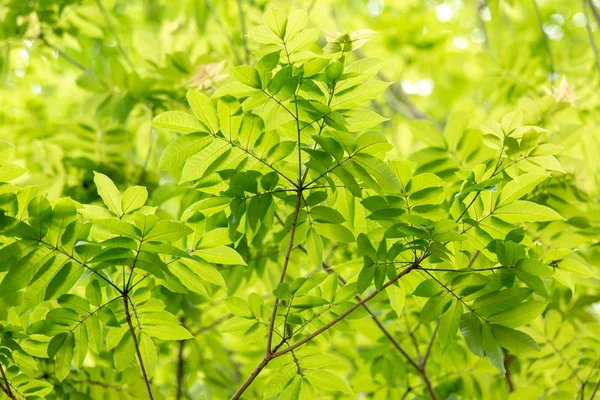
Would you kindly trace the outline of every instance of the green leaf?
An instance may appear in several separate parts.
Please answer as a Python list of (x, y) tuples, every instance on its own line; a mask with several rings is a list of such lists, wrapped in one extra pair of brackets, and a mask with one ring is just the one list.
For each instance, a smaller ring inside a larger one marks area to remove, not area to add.
[(234, 77), (240, 82), (244, 84), (257, 89), (261, 89), (262, 85), (260, 76), (256, 68), (247, 65), (238, 66), (233, 68)]
[(482, 324), (474, 312), (470, 312), (462, 315), (460, 323), (460, 327), (461, 333), (465, 339), (467, 345), (471, 352), (479, 357), (483, 357), (484, 355), (482, 332)]
[(353, 88), (346, 89), (336, 94), (336, 95), (331, 103), (331, 108), (335, 110), (351, 108), (358, 105), (365, 103), (375, 98), (385, 91), (391, 83), (389, 82), (375, 81), (368, 81), (363, 84), (352, 87)]
[(508, 311), (493, 315), (489, 319), (489, 321), (512, 328), (517, 328), (526, 324), (536, 319), (543, 312), (546, 307), (547, 303), (540, 301), (529, 301), (520, 304)]
[(285, 12), (277, 8), (273, 7), (269, 7), (263, 16), (263, 21), (271, 30), (278, 37), (282, 39), (285, 37), (286, 29), (288, 18)]
[(69, 375), (73, 358), (74, 349), (75, 345), (75, 341), (74, 334), (68, 334), (62, 345), (54, 357), (55, 361), (55, 371), (56, 377), (61, 383)]
[(213, 137), (205, 133), (197, 132), (181, 136), (173, 141), (166, 147), (161, 156), (159, 163), (159, 169), (164, 170), (168, 170), (176, 167), (182, 164), (195, 154), (213, 142)]
[(29, 224), (34, 231), (37, 238), (41, 239), (45, 237), (52, 221), (53, 211), (49, 202), (44, 196), (38, 195), (28, 204)]
[(535, 186), (536, 186), (548, 177), (548, 176), (544, 174), (528, 173), (515, 178), (504, 186), (500, 194), (499, 205), (506, 204), (519, 199), (526, 194), (531, 192)]
[(234, 315), (247, 318), (252, 318), (252, 313), (246, 301), (238, 297), (233, 296), (233, 297), (226, 298), (224, 302), (226, 306)]
[(139, 348), (143, 363), (149, 378), (153, 378), (158, 360), (157, 350), (155, 345), (151, 338), (147, 333), (141, 332), (140, 337), (139, 344)]
[(193, 336), (187, 329), (180, 325), (161, 325), (151, 326), (147, 325), (143, 327), (143, 331), (150, 336), (156, 338), (163, 340), (183, 340), (192, 339)]
[(124, 192), (121, 201), (122, 210), (125, 215), (140, 208), (144, 206), (147, 200), (148, 196), (148, 192), (146, 188), (141, 186), (134, 186), (129, 188)]
[(183, 224), (177, 222), (169, 221), (159, 221), (150, 231), (144, 238), (147, 241), (156, 241), (160, 242), (171, 243), (183, 238), (187, 236), (193, 232), (193, 230), (187, 226)]
[(352, 233), (349, 229), (342, 225), (326, 224), (316, 222), (313, 223), (313, 227), (317, 233), (331, 240), (336, 242), (347, 243), (351, 243), (355, 241), (354, 235)]
[(154, 127), (166, 129), (179, 132), (184, 134), (196, 132), (205, 132), (208, 128), (195, 117), (185, 113), (177, 111), (168, 111), (160, 114), (155, 117), (152, 122)]
[(388, 286), (386, 290), (390, 303), (391, 308), (395, 311), (398, 317), (401, 318), (403, 314), (403, 311), (405, 303), (405, 299), (406, 295), (405, 293), (405, 289), (403, 285), (399, 285), (393, 284), (395, 285)]
[(187, 266), (196, 274), (206, 281), (217, 285), (222, 287), (226, 287), (226, 283), (222, 276), (216, 268), (209, 264), (205, 262), (198, 260), (186, 259), (182, 259), (179, 261), (183, 263)]
[(213, 248), (201, 249), (197, 249), (192, 253), (210, 263), (224, 264), (229, 265), (246, 265), (246, 263), (241, 255), (234, 249), (228, 246), (218, 246)]
[(305, 370), (304, 373), (304, 377), (315, 387), (333, 391), (338, 391), (350, 394), (352, 396), (353, 392), (349, 385), (340, 377), (329, 372), (322, 370)]
[(109, 210), (118, 216), (123, 215), (122, 205), (122, 199), (121, 195), (119, 191), (111, 179), (107, 176), (101, 173), (94, 172), (94, 181), (96, 185), (98, 193)]
[(444, 352), (454, 341), (459, 328), (463, 311), (462, 303), (457, 300), (454, 300), (447, 312), (442, 315), (437, 335), (438, 335), (440, 346)]
[(527, 201), (518, 200), (508, 204), (504, 205), (496, 209), (493, 214), (504, 221), (511, 222), (536, 222), (560, 220), (564, 219), (555, 211), (548, 207)]
[(214, 106), (209, 97), (197, 91), (189, 90), (186, 95), (187, 100), (194, 114), (209, 130), (209, 131), (215, 134), (219, 131), (219, 120)]
[(482, 341), (483, 347), (485, 354), (489, 358), (492, 363), (501, 374), (505, 374), (506, 370), (504, 366), (504, 359), (500, 345), (497, 342), (488, 323), (482, 326)]
[(494, 336), (500, 345), (512, 353), (519, 356), (529, 354), (540, 350), (535, 340), (525, 333), (499, 325), (490, 324), (490, 326)]
[(309, 259), (311, 260), (313, 267), (318, 268), (322, 268), (323, 258), (323, 242), (321, 237), (312, 227), (308, 230), (305, 247), (308, 253)]

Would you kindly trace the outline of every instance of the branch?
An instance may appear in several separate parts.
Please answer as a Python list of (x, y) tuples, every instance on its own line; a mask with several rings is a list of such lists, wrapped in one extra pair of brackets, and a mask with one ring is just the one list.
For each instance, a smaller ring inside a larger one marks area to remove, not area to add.
[[(599, 73), (600, 71), (600, 57), (598, 49), (595, 42), (589, 21), (586, 4), (586, 0), (582, 0), (582, 10), (585, 17), (585, 27), (589, 43), (593, 53), (596, 67)], [(589, 0), (589, 5), (598, 23), (600, 24), (600, 14), (591, 0)]]
[(360, 301), (354, 304), (348, 309), (333, 320), (325, 325), (323, 327), (287, 348), (272, 354), (273, 358), (275, 358), (294, 350), (318, 336), (322, 333), (338, 323), (355, 310), (362, 305), (375, 297), (385, 289), (416, 268), (419, 265), (415, 263), (412, 266), (405, 269), (382, 286), (380, 290), (375, 291), (371, 294)]
[(41, 35), (40, 38), (45, 45), (51, 49), (55, 51), (63, 58), (68, 62), (81, 70), (86, 73), (92, 75), (94, 75), (94, 73), (86, 67), (76, 60), (60, 49), (48, 42), (45, 36)]
[(228, 41), (235, 57), (238, 63), (242, 65), (242, 60), (237, 50), (237, 46), (234, 42), (231, 36), (227, 31), (221, 21), (217, 14), (213, 4), (212, 4), (211, 0), (205, 0), (205, 3), (217, 24), (225, 37)]
[(548, 57), (548, 61), (551, 78), (551, 80), (554, 80), (555, 69), (554, 64), (553, 56), (549, 41), (547, 36), (543, 29), (543, 22), (540, 10), (538, 5), (537, 0), (531, 0), (534, 7), (538, 23)]
[(129, 309), (129, 304), (130, 300), (127, 294), (124, 292), (122, 296), (123, 300), (126, 319), (129, 329), (130, 334), (131, 334), (142, 374), (150, 400), (154, 400), (154, 398), (149, 380), (144, 364), (141, 354), (137, 337), (132, 321), (131, 315)]
[(0, 364), (0, 373), (5, 383), (5, 388), (4, 386), (0, 386), (1, 390), (12, 400), (16, 400), (16, 398), (12, 391), (10, 385), (11, 387), (10, 383), (7, 378), (3, 366), (2, 368), (2, 364)]
[(242, 0), (238, 0), (237, 2), (239, 14), (241, 32), (242, 44), (244, 51), (245, 61), (248, 65), (249, 61), (249, 51), (247, 43), (246, 33), (245, 20), (242, 5)]
[(116, 32), (110, 20), (108, 13), (102, 4), (100, 0), (96, 0), (96, 3), (101, 12), (109, 30), (115, 39), (118, 48), (125, 60), (132, 70), (136, 70), (133, 64), (126, 53)]
[(184, 361), (183, 354), (184, 350), (185, 340), (180, 340), (179, 342), (177, 364), (177, 381), (176, 400), (180, 400), (182, 396), (183, 385), (184, 371)]
[[(293, 245), (296, 228), (296, 225), (300, 209), (302, 197), (302, 192), (299, 188), (297, 195), (296, 203), (290, 232), (290, 236), (286, 253), (280, 278), (279, 283), (283, 283), (289, 262), (291, 252), (293, 248)], [(267, 345), (266, 350), (266, 356), (271, 356), (272, 354), (271, 345), (272, 347), (272, 339), (276, 316), (277, 312), (278, 300), (276, 297), (275, 299), (271, 315), (270, 323), (268, 331)]]

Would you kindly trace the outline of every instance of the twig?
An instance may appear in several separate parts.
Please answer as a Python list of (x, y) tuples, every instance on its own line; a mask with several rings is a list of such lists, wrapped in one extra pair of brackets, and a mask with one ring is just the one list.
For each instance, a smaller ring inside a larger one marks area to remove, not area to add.
[(553, 56), (549, 41), (547, 35), (543, 29), (543, 21), (540, 10), (538, 5), (537, 0), (531, 0), (534, 7), (538, 23), (548, 57), (548, 61), (550, 73), (550, 80), (554, 80), (555, 70)]
[(124, 49), (113, 25), (110, 20), (109, 14), (108, 13), (102, 4), (100, 0), (96, 0), (96, 3), (101, 12), (109, 30), (115, 39), (118, 48), (123, 57), (132, 70), (136, 70), (133, 64)]
[[(300, 209), (302, 197), (302, 190), (298, 188), (296, 203), (292, 220), (292, 224), (290, 232), (290, 236), (286, 253), (280, 277), (279, 284), (284, 281), (288, 266), (291, 252), (293, 248), (294, 236), (295, 238), (296, 225)], [(269, 356), (272, 354), (272, 339), (276, 316), (277, 312), (278, 300), (279, 299), (275, 298), (270, 321), (267, 340), (266, 355)]]
[(154, 398), (149, 380), (144, 364), (140, 350), (135, 329), (132, 323), (131, 315), (129, 309), (129, 304), (130, 300), (128, 297), (127, 293), (123, 293), (123, 298), (125, 314), (130, 333), (132, 338), (142, 374), (150, 400), (154, 400)]
[[(589, 18), (586, 5), (586, 0), (582, 0), (582, 10), (585, 17), (585, 28), (590, 46), (592, 50), (594, 57), (595, 65), (599, 73), (600, 71), (600, 57), (598, 49), (596, 45), (589, 21)], [(593, 14), (596, 18), (600, 25), (600, 16), (595, 6), (591, 0), (589, 0), (589, 5), (593, 12)]]
[(177, 377), (177, 384), (176, 399), (179, 400), (181, 399), (183, 389), (184, 367), (184, 361), (183, 354), (184, 350), (185, 340), (180, 340), (178, 348)]
[(45, 36), (41, 35), (40, 38), (45, 45), (51, 49), (55, 51), (63, 58), (68, 62), (81, 70), (87, 74), (94, 75), (92, 71), (70, 56), (62, 50), (53, 45), (54, 44), (49, 43)]
[(10, 399), (15, 400), (16, 400), (16, 398), (12, 391), (10, 385), (11, 387), (10, 383), (7, 378), (3, 366), (2, 368), (2, 364), (0, 364), (0, 373), (5, 383), (5, 387), (1, 386), (2, 390)]
[(244, 51), (244, 56), (246, 64), (249, 64), (250, 59), (249, 55), (249, 51), (247, 43), (246, 32), (245, 19), (242, 4), (242, 0), (237, 0), (239, 15), (241, 32), (242, 44)]
[(218, 15), (211, 1), (212, 0), (205, 0), (205, 3), (213, 17), (219, 28), (228, 41), (235, 57), (238, 63), (241, 64), (242, 60), (237, 50), (237, 46), (234, 42), (230, 34), (228, 33)]
[(509, 365), (512, 360), (514, 357), (511, 353), (506, 353), (504, 357), (504, 367), (506, 371), (505, 375), (504, 376), (508, 391), (510, 393), (514, 392), (514, 385), (512, 381), (512, 377), (509, 369)]

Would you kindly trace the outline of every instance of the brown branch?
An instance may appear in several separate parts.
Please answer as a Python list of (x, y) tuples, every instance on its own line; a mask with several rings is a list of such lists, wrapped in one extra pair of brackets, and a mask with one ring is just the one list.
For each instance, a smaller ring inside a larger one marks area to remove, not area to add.
[(177, 381), (176, 400), (180, 400), (182, 396), (183, 387), (184, 369), (184, 359), (183, 354), (184, 350), (185, 340), (180, 340), (178, 348), (177, 369)]
[[(302, 197), (302, 190), (298, 188), (296, 203), (292, 220), (292, 224), (290, 232), (290, 236), (286, 253), (280, 277), (279, 282), (280, 284), (284, 281), (288, 266), (291, 252), (293, 248), (294, 236), (295, 238), (296, 225), (300, 209)], [(278, 299), (275, 298), (268, 331), (266, 350), (266, 355), (269, 356), (273, 353), (271, 348), (273, 332), (275, 325), (276, 314), (277, 314)]]
[(40, 35), (41, 40), (46, 46), (55, 51), (63, 58), (68, 62), (81, 70), (87, 74), (94, 75), (92, 71), (60, 49), (48, 42), (44, 35)]
[(16, 400), (16, 398), (14, 394), (11, 389), (11, 385), (6, 376), (4, 369), (0, 363), (0, 373), (5, 383), (5, 388), (4, 386), (0, 386), (1, 390), (12, 400)]
[(127, 295), (127, 293), (123, 293), (123, 297), (124, 307), (126, 319), (136, 352), (142, 374), (150, 400), (154, 400), (154, 398), (149, 380), (144, 364), (141, 354), (137, 337), (132, 321), (131, 315), (129, 309), (129, 304), (130, 300)]
[(505, 375), (504, 376), (508, 391), (510, 393), (514, 392), (514, 385), (512, 381), (512, 376), (509, 369), (509, 365), (512, 360), (514, 357), (511, 353), (506, 353), (504, 357), (504, 367), (506, 371)]

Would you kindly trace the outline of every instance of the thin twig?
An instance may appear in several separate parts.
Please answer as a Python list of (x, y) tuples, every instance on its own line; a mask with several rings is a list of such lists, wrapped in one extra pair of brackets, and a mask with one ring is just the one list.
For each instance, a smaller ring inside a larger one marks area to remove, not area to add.
[(543, 21), (540, 10), (538, 5), (537, 0), (531, 0), (534, 7), (536, 16), (540, 30), (541, 34), (547, 54), (548, 58), (548, 65), (549, 67), (551, 80), (554, 80), (555, 72), (554, 61), (552, 51), (550, 46), (549, 39), (543, 28)]
[(63, 58), (68, 62), (81, 70), (87, 74), (94, 75), (93, 72), (76, 60), (63, 51), (52, 44), (42, 35), (40, 38), (45, 45), (51, 49), (55, 51)]
[[(599, 73), (600, 71), (600, 57), (599, 52), (594, 39), (593, 33), (591, 29), (589, 18), (586, 5), (586, 0), (582, 0), (582, 10), (585, 17), (585, 28), (590, 46), (592, 50), (594, 57), (595, 65)], [(589, 5), (592, 10), (594, 15), (600, 25), (600, 15), (598, 15), (598, 11), (595, 6), (591, 0), (589, 0)]]
[[(292, 220), (292, 224), (290, 232), (290, 236), (286, 253), (280, 277), (279, 284), (284, 281), (288, 266), (291, 252), (293, 248), (294, 238), (295, 237), (296, 225), (300, 209), (302, 197), (302, 190), (298, 188), (296, 203)], [(272, 339), (276, 316), (277, 312), (278, 300), (279, 299), (275, 298), (270, 320), (267, 341), (266, 353), (269, 357), (272, 353)]]
[(212, 4), (211, 0), (205, 0), (205, 3), (222, 33), (228, 41), (235, 57), (238, 63), (241, 64), (242, 60), (237, 50), (237, 46), (229, 33), (225, 28), (225, 27), (220, 19), (217, 14), (213, 4)]
[(16, 400), (16, 398), (11, 389), (11, 385), (6, 376), (4, 369), (0, 363), (0, 373), (5, 383), (5, 387), (2, 387), (2, 391), (12, 400)]
[(133, 64), (125, 51), (113, 25), (110, 20), (109, 14), (108, 13), (102, 4), (101, 0), (96, 0), (96, 3), (101, 12), (109, 30), (115, 39), (118, 48), (123, 57), (132, 70), (136, 70)]
[(141, 354), (137, 337), (132, 321), (131, 315), (129, 309), (129, 304), (130, 300), (125, 292), (123, 294), (123, 298), (125, 314), (130, 333), (132, 338), (142, 374), (149, 397), (150, 400), (154, 400), (154, 398), (149, 380)]
[(242, 44), (244, 51), (244, 57), (246, 64), (249, 64), (250, 58), (248, 46), (247, 42), (246, 33), (245, 19), (242, 4), (242, 0), (237, 0), (239, 15), (241, 32)]

